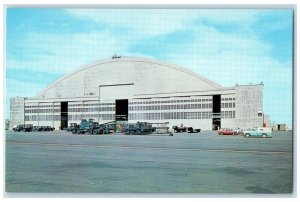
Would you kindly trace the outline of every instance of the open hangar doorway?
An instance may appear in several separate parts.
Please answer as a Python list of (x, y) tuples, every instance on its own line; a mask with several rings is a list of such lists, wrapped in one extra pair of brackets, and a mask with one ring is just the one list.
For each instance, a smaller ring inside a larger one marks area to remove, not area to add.
[(221, 127), (221, 95), (213, 95), (212, 104), (213, 111), (212, 112), (213, 116), (212, 117), (212, 130), (219, 130)]

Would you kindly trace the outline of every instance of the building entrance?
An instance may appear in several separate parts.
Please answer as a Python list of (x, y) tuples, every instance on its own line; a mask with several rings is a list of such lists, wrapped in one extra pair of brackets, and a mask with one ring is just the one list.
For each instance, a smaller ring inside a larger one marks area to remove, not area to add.
[(60, 130), (64, 130), (63, 129), (68, 127), (68, 102), (61, 102), (61, 119)]
[(121, 100), (116, 100), (115, 104), (116, 108), (115, 110), (116, 116), (116, 121), (128, 121), (128, 99), (123, 99)]
[(213, 110), (212, 123), (212, 130), (217, 130), (221, 128), (221, 95), (213, 95), (213, 108), (212, 106)]
[(116, 108), (115, 114), (116, 120), (116, 131), (119, 132), (123, 132), (124, 126), (124, 125), (128, 123), (128, 99), (123, 99), (121, 100), (116, 100), (115, 104)]

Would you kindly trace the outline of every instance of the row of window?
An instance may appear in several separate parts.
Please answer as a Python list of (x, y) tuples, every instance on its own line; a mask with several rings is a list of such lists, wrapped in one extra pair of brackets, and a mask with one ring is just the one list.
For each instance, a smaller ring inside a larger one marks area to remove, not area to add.
[(68, 121), (79, 121), (83, 119), (94, 119), (95, 121), (108, 120), (115, 120), (115, 114), (81, 114), (77, 115), (68, 115)]
[(25, 106), (25, 108), (47, 108), (60, 107), (60, 105), (37, 105), (33, 106)]
[[(195, 104), (175, 105), (162, 105), (142, 106), (131, 106), (129, 107), (129, 111), (137, 111), (158, 110), (167, 110), (188, 109), (209, 109), (213, 108), (211, 103), (209, 104)], [(95, 108), (70, 108), (69, 107), (68, 112), (96, 112), (115, 111), (115, 107), (97, 107)], [(62, 110), (58, 109), (25, 109), (25, 113), (58, 113)], [(220, 108), (235, 108), (235, 103), (222, 103)]]
[(235, 100), (235, 98), (221, 98), (222, 101), (228, 101)]
[(157, 101), (152, 101), (136, 102), (129, 102), (129, 105), (133, 105), (148, 104), (155, 104), (170, 103), (177, 103), (192, 102), (208, 102), (213, 100), (211, 99), (191, 99), (187, 100), (173, 100)]
[(170, 119), (211, 119), (212, 117), (212, 112), (210, 111), (211, 112), (205, 111), (207, 112), (177, 112), (159, 113), (135, 113), (129, 114), (129, 119), (132, 120), (151, 120)]
[(221, 114), (221, 118), (235, 118), (235, 111), (222, 111)]
[(129, 107), (129, 111), (139, 111), (156, 110), (167, 110), (184, 109), (208, 109), (212, 108), (212, 104), (211, 103), (209, 104), (193, 104), (175, 105), (161, 105), (143, 106), (131, 106)]
[(235, 103), (221, 103), (221, 108), (235, 108)]
[[(135, 102), (129, 102), (129, 105), (133, 105), (148, 104), (155, 104), (172, 103), (176, 103), (193, 102), (208, 102), (213, 100), (211, 99), (191, 99), (187, 100), (175, 100), (157, 101), (153, 101)], [(115, 103), (96, 103), (92, 104), (69, 104), (67, 105), (71, 107), (82, 106), (100, 106), (115, 105)], [(29, 106), (25, 106), (25, 108), (52, 108), (53, 106), (56, 107), (60, 107), (60, 105), (56, 105), (58, 104), (54, 105), (43, 105)], [(235, 100), (235, 98), (223, 98), (220, 100), (224, 101), (228, 101)]]
[(68, 112), (95, 112), (110, 111), (115, 111), (115, 107), (97, 107), (95, 108), (68, 108)]
[[(150, 120), (171, 119), (211, 119), (212, 117), (212, 112), (211, 112), (205, 111), (207, 112), (180, 112), (158, 113), (130, 113), (129, 116), (129, 120)], [(86, 119), (91, 118), (97, 121), (100, 120), (115, 120), (115, 115), (113, 114), (79, 114), (77, 115), (68, 115), (68, 120), (71, 121), (79, 121), (82, 119)], [(62, 116), (58, 115), (32, 115), (30, 116), (25, 116), (25, 121), (60, 121)], [(224, 111), (222, 112), (221, 113), (221, 118), (235, 118), (235, 111)]]
[(30, 116), (25, 116), (25, 121), (59, 121), (61, 120), (61, 116), (59, 115), (28, 115)]
[(115, 103), (96, 103), (92, 104), (68, 104), (69, 107), (72, 106), (70, 107), (75, 106), (104, 106), (111, 105), (115, 105)]
[[(204, 112), (179, 112), (159, 113), (130, 113), (129, 116), (129, 120), (152, 120), (171, 119), (211, 119), (212, 117), (212, 113), (211, 111), (208, 111)], [(226, 119), (235, 118), (235, 111), (223, 111), (225, 112), (221, 112), (221, 118)]]
[[(87, 114), (83, 115), (82, 114), (78, 115), (68, 115), (68, 121), (79, 121), (82, 119), (89, 119), (91, 118), (96, 120), (94, 121), (103, 120), (115, 120), (115, 115), (113, 114), (102, 114), (98, 115), (92, 114)], [(61, 120), (61, 116), (59, 115), (31, 115), (29, 116), (25, 116), (25, 121), (59, 121)]]
[[(115, 107), (99, 107), (95, 108), (70, 108), (69, 107), (68, 112), (96, 112), (111, 111), (115, 111)], [(59, 109), (25, 109), (25, 113), (58, 113), (62, 111)]]
[(59, 113), (61, 111), (59, 107), (58, 109), (25, 109), (25, 113)]

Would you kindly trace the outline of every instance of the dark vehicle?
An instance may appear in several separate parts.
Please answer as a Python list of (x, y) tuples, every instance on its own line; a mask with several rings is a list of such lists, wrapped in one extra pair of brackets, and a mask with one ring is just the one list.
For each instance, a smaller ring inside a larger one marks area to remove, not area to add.
[(33, 125), (31, 124), (20, 124), (18, 125), (14, 128), (12, 129), (16, 132), (20, 132), (22, 131), (25, 132), (31, 132), (33, 128)]
[(40, 126), (42, 130), (40, 131), (47, 131), (48, 130), (46, 126)]
[(32, 132), (37, 132), (42, 131), (42, 128), (38, 126), (33, 126)]
[(98, 125), (102, 126), (106, 126), (109, 130), (109, 132), (116, 132), (116, 121), (110, 121), (112, 122), (108, 122), (101, 124)]
[(173, 126), (172, 129), (176, 132), (186, 132), (187, 130), (187, 128), (181, 124), (180, 126)]
[(187, 127), (188, 134), (189, 133), (197, 133), (201, 132), (201, 129), (195, 129), (192, 127)]
[(138, 135), (142, 135), (151, 134), (151, 133), (156, 131), (156, 128), (151, 126), (153, 125), (152, 124), (145, 122), (138, 122), (135, 124), (126, 124), (125, 126), (124, 133), (127, 135), (133, 134)]
[(55, 129), (55, 128), (50, 126), (46, 126), (46, 130), (49, 131), (54, 131)]
[(179, 133), (177, 132), (184, 132), (193, 133), (197, 133), (201, 131), (201, 129), (195, 129), (192, 127), (187, 127), (182, 125), (184, 124), (179, 125), (181, 126), (173, 126), (172, 128), (175, 132)]
[(78, 127), (79, 129), (79, 125), (76, 123), (70, 123), (70, 127), (66, 128), (65, 130), (69, 132), (72, 132), (74, 134), (78, 133), (77, 132)]
[(32, 132), (33, 130), (33, 132), (48, 131), (53, 131), (56, 129), (54, 127), (48, 126), (33, 126)]
[(98, 123), (93, 121), (93, 119), (87, 119), (89, 120), (83, 119), (82, 119), (80, 124), (75, 123), (71, 123), (70, 126), (70, 128), (68, 130), (72, 132), (74, 134), (86, 134), (84, 133), (93, 134), (107, 134), (110, 132), (110, 128), (106, 125), (104, 124), (98, 124)]

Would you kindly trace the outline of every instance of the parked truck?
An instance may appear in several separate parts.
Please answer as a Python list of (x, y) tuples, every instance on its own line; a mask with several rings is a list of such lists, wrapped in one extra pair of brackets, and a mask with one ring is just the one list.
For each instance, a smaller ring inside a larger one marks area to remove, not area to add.
[(22, 132), (20, 131), (27, 132), (31, 132), (33, 128), (33, 124), (20, 124), (18, 125), (12, 129), (16, 132)]
[(200, 129), (194, 129), (193, 127), (189, 127), (185, 126), (182, 124), (178, 125), (180, 126), (174, 126), (171, 128), (175, 131), (173, 132), (178, 132), (176, 133), (181, 132), (196, 133), (200, 132), (202, 130)]
[(91, 134), (107, 134), (110, 132), (110, 128), (106, 125), (108, 124), (100, 124), (96, 122), (95, 123), (93, 119), (82, 119), (80, 124), (75, 123), (71, 123), (69, 128), (68, 131), (70, 131), (74, 134), (86, 134), (84, 133)]
[(248, 130), (244, 130), (243, 132), (244, 136), (248, 138), (253, 137), (254, 137), (271, 138), (272, 136), (272, 128), (255, 128), (251, 130), (250, 129)]
[(156, 131), (156, 128), (151, 126), (153, 125), (152, 124), (145, 122), (138, 122), (134, 124), (126, 124), (124, 130), (125, 135), (145, 135), (150, 134)]

